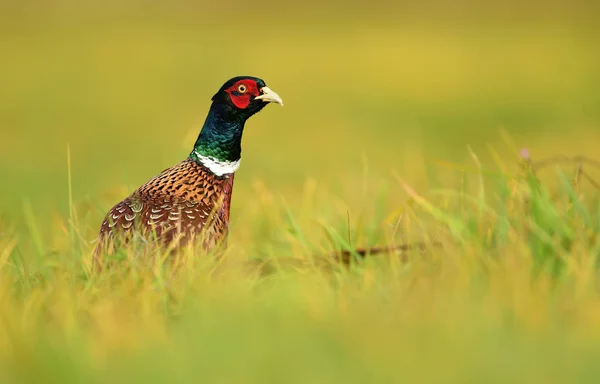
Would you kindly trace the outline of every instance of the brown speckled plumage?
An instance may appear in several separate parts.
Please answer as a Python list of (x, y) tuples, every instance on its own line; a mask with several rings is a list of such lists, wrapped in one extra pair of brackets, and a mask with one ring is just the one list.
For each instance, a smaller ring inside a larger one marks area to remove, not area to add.
[(189, 158), (177, 165), (167, 169), (151, 179), (122, 201), (114, 206), (107, 214), (101, 226), (99, 244), (103, 245), (117, 234), (126, 235), (136, 230), (140, 230), (156, 237), (168, 244), (177, 237), (180, 245), (184, 245), (202, 230), (203, 244), (206, 249), (211, 249), (217, 242), (226, 241), (234, 174), (216, 176), (207, 168)]

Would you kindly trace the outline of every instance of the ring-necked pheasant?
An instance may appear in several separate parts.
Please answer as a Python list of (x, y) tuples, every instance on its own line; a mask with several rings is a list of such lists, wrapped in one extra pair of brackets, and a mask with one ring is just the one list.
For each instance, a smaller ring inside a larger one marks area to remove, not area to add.
[(129, 196), (114, 206), (107, 214), (101, 226), (98, 245), (94, 257), (96, 261), (99, 254), (107, 250), (106, 246), (113, 244), (115, 236), (131, 236), (134, 230), (154, 234), (161, 243), (170, 243), (177, 239), (179, 247), (195, 238), (199, 239), (205, 249), (209, 250), (217, 244), (225, 243), (227, 238), (234, 174), (239, 167), (241, 155), (241, 142), (244, 126), (247, 119), (264, 108), (268, 103), (273, 102), (284, 105), (279, 95), (267, 87), (263, 79), (247, 76), (240, 76), (228, 80), (212, 98), (212, 104), (200, 133), (189, 156), (180, 163), (165, 170), (145, 183)]

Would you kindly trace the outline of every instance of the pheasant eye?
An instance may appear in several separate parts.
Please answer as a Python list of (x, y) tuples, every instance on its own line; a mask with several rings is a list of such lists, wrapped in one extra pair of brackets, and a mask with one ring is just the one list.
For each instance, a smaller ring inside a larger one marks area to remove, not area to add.
[(244, 93), (248, 90), (247, 89), (246, 85), (242, 84), (240, 84), (237, 89), (238, 92), (240, 93)]

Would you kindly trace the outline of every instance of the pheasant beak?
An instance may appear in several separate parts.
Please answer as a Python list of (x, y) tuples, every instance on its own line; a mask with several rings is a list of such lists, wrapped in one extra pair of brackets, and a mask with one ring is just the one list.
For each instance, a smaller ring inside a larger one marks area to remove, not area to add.
[(262, 100), (265, 102), (274, 102), (279, 104), (282, 106), (284, 105), (282, 100), (280, 96), (275, 92), (265, 86), (261, 88), (261, 93), (259, 96), (255, 97), (255, 99)]

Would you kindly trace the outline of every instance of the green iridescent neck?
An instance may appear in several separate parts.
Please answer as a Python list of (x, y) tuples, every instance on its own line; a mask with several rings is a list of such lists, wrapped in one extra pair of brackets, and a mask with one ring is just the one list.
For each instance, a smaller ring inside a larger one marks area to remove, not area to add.
[(201, 162), (201, 157), (208, 158), (218, 162), (236, 162), (240, 160), (241, 156), (241, 141), (246, 117), (240, 114), (232, 113), (231, 108), (220, 104), (213, 103), (207, 117), (199, 136), (194, 145), (194, 149), (189, 156), (196, 161)]

